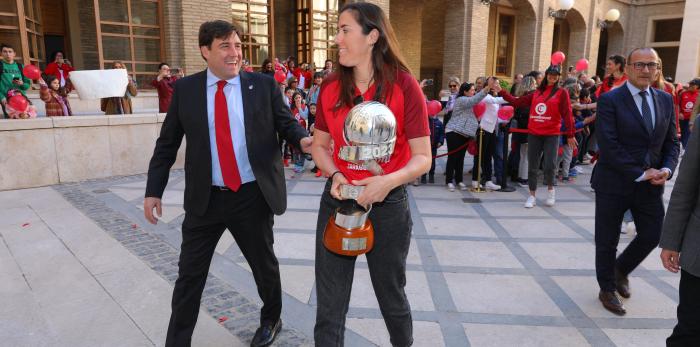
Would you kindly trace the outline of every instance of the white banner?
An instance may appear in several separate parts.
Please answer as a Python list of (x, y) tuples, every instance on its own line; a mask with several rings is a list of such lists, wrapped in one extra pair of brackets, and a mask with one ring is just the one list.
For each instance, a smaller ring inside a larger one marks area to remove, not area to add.
[(91, 70), (71, 71), (69, 77), (81, 100), (88, 100), (112, 97), (124, 97), (128, 83), (128, 76), (125, 69), (109, 69), (107, 70)]

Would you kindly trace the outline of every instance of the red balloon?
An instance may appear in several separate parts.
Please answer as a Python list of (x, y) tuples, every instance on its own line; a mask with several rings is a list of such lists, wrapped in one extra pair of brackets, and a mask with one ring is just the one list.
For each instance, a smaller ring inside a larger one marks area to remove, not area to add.
[(563, 146), (559, 146), (558, 149), (558, 155), (559, 157), (563, 156), (564, 147)]
[(478, 146), (476, 141), (474, 140), (470, 140), (468, 143), (467, 148), (467, 152), (471, 155), (476, 155), (478, 151)]
[(442, 109), (442, 105), (439, 101), (435, 100), (431, 100), (427, 102), (428, 115), (434, 115), (441, 111)]
[(556, 51), (558, 52), (553, 53), (551, 57), (551, 64), (554, 65), (558, 65), (565, 61), (566, 57), (564, 53), (560, 51)]
[(19, 112), (24, 112), (26, 111), (28, 106), (28, 102), (26, 98), (22, 95), (14, 95), (9, 99), (8, 103), (10, 107)]
[(41, 73), (40, 69), (36, 66), (31, 64), (27, 64), (23, 69), (23, 72), (24, 76), (25, 76), (32, 80), (36, 80), (40, 78), (41, 77)]
[(584, 59), (580, 59), (576, 64), (576, 70), (579, 71), (583, 71), (587, 70), (589, 65), (589, 61), (587, 59), (583, 58)]
[(284, 72), (280, 71), (276, 71), (278, 72), (275, 72), (274, 77), (277, 82), (280, 83), (284, 82), (286, 80), (286, 76)]
[(514, 110), (512, 106), (508, 105), (501, 107), (498, 112), (498, 117), (503, 120), (508, 120), (513, 117), (514, 113)]
[(479, 121), (486, 110), (486, 104), (482, 101), (473, 107), (473, 110), (478, 120), (479, 118)]

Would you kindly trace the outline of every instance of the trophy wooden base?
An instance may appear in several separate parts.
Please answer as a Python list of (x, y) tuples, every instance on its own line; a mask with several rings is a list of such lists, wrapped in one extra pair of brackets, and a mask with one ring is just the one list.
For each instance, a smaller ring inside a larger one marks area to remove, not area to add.
[(330, 251), (337, 254), (348, 256), (357, 256), (368, 252), (372, 249), (374, 242), (374, 233), (372, 224), (368, 218), (360, 228), (346, 229), (335, 224), (335, 215), (332, 215), (329, 220), (324, 231), (323, 242), (324, 246)]

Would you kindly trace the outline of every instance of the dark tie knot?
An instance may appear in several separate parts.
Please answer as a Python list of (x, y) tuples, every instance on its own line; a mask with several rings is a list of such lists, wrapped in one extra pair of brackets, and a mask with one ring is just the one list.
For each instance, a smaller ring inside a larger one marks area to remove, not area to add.
[(645, 97), (647, 96), (648, 92), (649, 91), (644, 90), (642, 91), (640, 91), (639, 94), (640, 96)]
[(221, 80), (217, 82), (217, 83), (218, 90), (223, 90), (224, 86), (228, 83), (227, 82), (226, 80)]

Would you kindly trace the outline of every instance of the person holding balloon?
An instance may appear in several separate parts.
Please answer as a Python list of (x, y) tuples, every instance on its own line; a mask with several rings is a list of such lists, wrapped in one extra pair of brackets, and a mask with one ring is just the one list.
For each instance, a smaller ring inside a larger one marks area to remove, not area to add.
[(39, 79), (40, 89), (40, 99), (45, 102), (46, 115), (47, 117), (62, 116), (72, 116), (72, 113), (68, 99), (66, 89), (60, 85), (60, 81), (55, 75), (47, 75), (45, 80), (41, 78)]
[(545, 72), (545, 78), (535, 93), (516, 98), (505, 91), (501, 91), (500, 95), (514, 107), (531, 106), (528, 124), (528, 159), (529, 163), (528, 182), (530, 194), (524, 206), (526, 208), (533, 208), (536, 204), (536, 197), (538, 170), (538, 164), (541, 156), (544, 155), (544, 182), (548, 187), (548, 193), (546, 201), (547, 206), (554, 206), (555, 200), (554, 180), (561, 127), (563, 121), (566, 130), (564, 134), (567, 144), (572, 148), (576, 148), (577, 142), (574, 136), (574, 125), (572, 109), (568, 93), (565, 89), (560, 88), (559, 84), (561, 69), (559, 65), (551, 65)]
[(26, 97), (25, 92), (30, 88), (31, 80), (23, 74), (23, 65), (14, 61), (15, 55), (15, 51), (13, 47), (7, 44), (1, 44), (0, 48), (2, 52), (2, 60), (0, 63), (0, 102), (2, 105), (3, 111), (6, 117), (10, 116), (5, 108), (9, 102), (8, 91), (15, 90), (12, 95), (18, 94)]
[(498, 116), (500, 105), (508, 103), (502, 98), (498, 97), (494, 97), (501, 89), (498, 79), (494, 77), (489, 77), (485, 79), (484, 86), (490, 86), (490, 91), (480, 103), (484, 105), (480, 117), (480, 121), (479, 125), (480, 129), (477, 133), (476, 141), (482, 147), (473, 158), (472, 183), (472, 188), (479, 188), (483, 184), (486, 189), (493, 190), (498, 190), (502, 187), (496, 184), (492, 181), (493, 171), (492, 158), (495, 154), (497, 139), (499, 128), (498, 124), (502, 122)]

